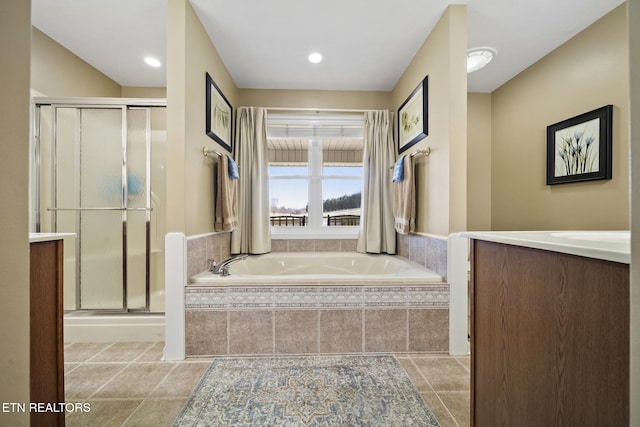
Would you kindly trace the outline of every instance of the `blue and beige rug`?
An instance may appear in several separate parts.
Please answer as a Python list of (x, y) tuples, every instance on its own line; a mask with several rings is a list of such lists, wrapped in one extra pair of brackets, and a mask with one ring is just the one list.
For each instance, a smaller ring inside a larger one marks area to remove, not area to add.
[(333, 426), (439, 426), (437, 421), (394, 356), (355, 356), (321, 356), (215, 359), (202, 378), (175, 422), (173, 426), (272, 426), (285, 427), (302, 426), (306, 427)]

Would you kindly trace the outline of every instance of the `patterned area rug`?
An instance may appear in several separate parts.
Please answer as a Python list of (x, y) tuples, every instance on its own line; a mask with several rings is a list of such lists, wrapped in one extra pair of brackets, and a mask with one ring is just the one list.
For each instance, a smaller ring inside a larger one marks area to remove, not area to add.
[(440, 426), (394, 356), (304, 356), (300, 357), (287, 357), (215, 359), (202, 378), (175, 422), (173, 426), (311, 426), (316, 427), (323, 426)]

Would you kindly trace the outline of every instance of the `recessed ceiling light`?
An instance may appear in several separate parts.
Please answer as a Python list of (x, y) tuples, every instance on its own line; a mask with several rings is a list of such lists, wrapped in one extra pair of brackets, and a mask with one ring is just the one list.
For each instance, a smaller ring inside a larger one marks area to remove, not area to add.
[(496, 50), (492, 48), (488, 47), (481, 47), (468, 50), (467, 55), (467, 73), (471, 73), (475, 71), (479, 70), (487, 65), (493, 58), (496, 54)]
[(319, 53), (311, 53), (308, 58), (308, 60), (312, 63), (318, 63), (322, 61), (322, 55)]
[(144, 62), (153, 67), (160, 67), (161, 65), (160, 61), (158, 59), (151, 57), (145, 57)]

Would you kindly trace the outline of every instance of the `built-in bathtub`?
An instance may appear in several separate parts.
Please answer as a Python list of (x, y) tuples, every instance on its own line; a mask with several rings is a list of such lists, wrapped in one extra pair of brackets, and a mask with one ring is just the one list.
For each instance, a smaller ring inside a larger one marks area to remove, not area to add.
[(335, 253), (308, 253), (273, 253), (250, 257), (229, 265), (230, 276), (222, 276), (206, 271), (194, 275), (184, 289), (185, 356), (287, 354), (375, 353), (386, 352), (448, 353), (449, 286), (442, 276), (402, 257), (339, 252)]
[(303, 286), (321, 283), (331, 283), (342, 282), (350, 284), (357, 282), (372, 284), (430, 284), (437, 283), (442, 284), (444, 280), (442, 276), (407, 259), (395, 256), (366, 254), (351, 252), (305, 252), (293, 253), (275, 252), (262, 255), (251, 256), (232, 263), (229, 267), (229, 276), (224, 276), (205, 271), (191, 278), (191, 285), (216, 286), (231, 286), (237, 284), (259, 284), (292, 283)]

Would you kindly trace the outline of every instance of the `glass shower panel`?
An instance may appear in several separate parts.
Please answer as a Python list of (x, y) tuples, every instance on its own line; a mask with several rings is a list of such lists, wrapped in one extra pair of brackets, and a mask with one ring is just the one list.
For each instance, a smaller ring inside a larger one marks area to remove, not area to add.
[(127, 207), (131, 210), (127, 212), (127, 291), (128, 308), (132, 310), (145, 310), (147, 305), (146, 297), (148, 260), (147, 259), (147, 240), (148, 236), (147, 225), (149, 218), (147, 209), (147, 178), (149, 170), (148, 164), (150, 145), (149, 113), (149, 109), (127, 109)]
[[(123, 283), (123, 261), (122, 257), (123, 243), (123, 211), (113, 209), (122, 208), (123, 193), (122, 164), (123, 146), (122, 109), (98, 109), (84, 108), (77, 111), (79, 125), (76, 130), (79, 147), (77, 160), (79, 164), (77, 180), (80, 184), (76, 191), (79, 200), (77, 218), (79, 222), (80, 292), (79, 309), (122, 309), (124, 296)], [(58, 182), (58, 192), (67, 192), (66, 188)], [(60, 160), (58, 156), (58, 170), (60, 171)]]
[(106, 105), (102, 106), (78, 105), (74, 102), (59, 104), (37, 104), (34, 116), (33, 170), (31, 177), (33, 209), (31, 215), (34, 230), (45, 232), (68, 232), (77, 234), (67, 268), (65, 263), (64, 311), (85, 310), (164, 312), (164, 243), (166, 215), (166, 107)]
[(151, 183), (150, 204), (151, 208), (150, 237), (150, 272), (149, 276), (150, 286), (150, 312), (165, 312), (165, 300), (164, 295), (165, 283), (164, 268), (165, 264), (164, 245), (166, 230), (166, 160), (167, 154), (166, 107), (153, 107), (151, 111)]

